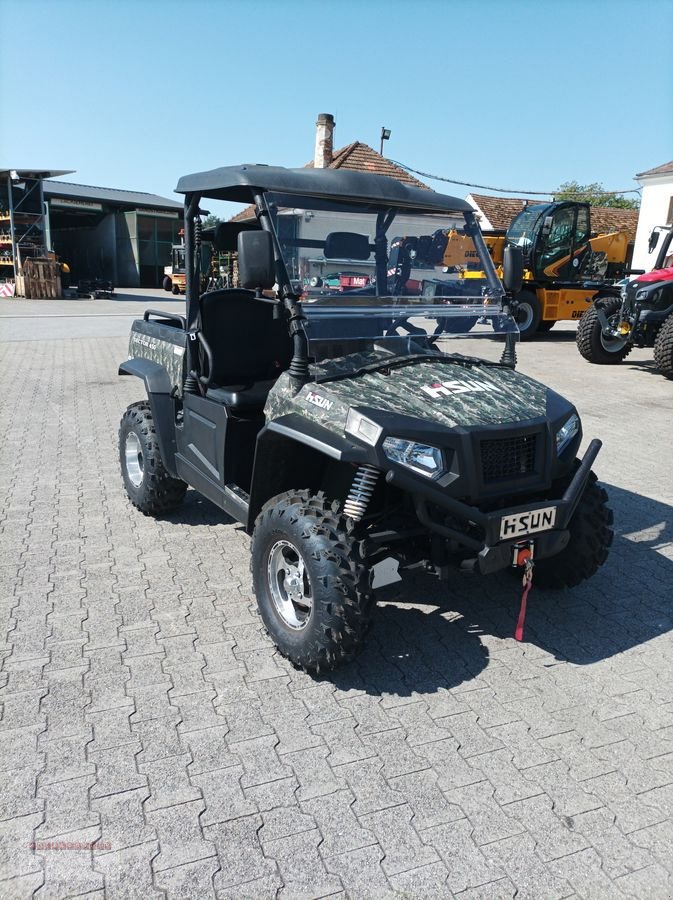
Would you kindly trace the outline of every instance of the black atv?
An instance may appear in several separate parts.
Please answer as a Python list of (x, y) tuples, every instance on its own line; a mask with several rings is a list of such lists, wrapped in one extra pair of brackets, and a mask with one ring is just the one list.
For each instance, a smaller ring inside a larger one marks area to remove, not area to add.
[(589, 362), (599, 364), (615, 364), (620, 362), (636, 347), (653, 347), (655, 366), (665, 377), (673, 379), (673, 264), (671, 243), (673, 238), (673, 226), (657, 226), (650, 235), (649, 250), (653, 252), (661, 234), (665, 235), (653, 270), (625, 284), (620, 298), (605, 297), (597, 299), (579, 321), (576, 339), (579, 352)]
[[(120, 422), (120, 455), (124, 484), (132, 503), (147, 515), (161, 516), (178, 506), (190, 485), (244, 525), (251, 537), (252, 575), (261, 617), (281, 652), (296, 664), (312, 670), (332, 668), (356, 654), (373, 614), (375, 586), (417, 566), (446, 578), (451, 567), (483, 574), (512, 568), (534, 555), (538, 583), (553, 588), (577, 585), (604, 564), (613, 535), (607, 497), (591, 470), (601, 443), (593, 439), (581, 461), (576, 458), (582, 435), (577, 410), (561, 396), (515, 371), (517, 330), (471, 207), (464, 201), (402, 184), (390, 178), (344, 171), (240, 166), (182, 177), (176, 189), (185, 195), (187, 318), (150, 309), (132, 327), (128, 357), (118, 372), (143, 378), (148, 398), (130, 406)], [(389, 249), (403, 235), (427, 236), (458, 221), (473, 238), (488, 279), (469, 297), (433, 259), (418, 260), (402, 275), (390, 264)], [(216, 227), (215, 249), (237, 253), (240, 287), (198, 294), (202, 242), (200, 201), (205, 197), (248, 204), (247, 215)], [(322, 286), (300, 303), (293, 280), (306, 284), (328, 264), (367, 274), (364, 288), (330, 294)], [(507, 288), (520, 286), (523, 262), (513, 247), (505, 266)]]

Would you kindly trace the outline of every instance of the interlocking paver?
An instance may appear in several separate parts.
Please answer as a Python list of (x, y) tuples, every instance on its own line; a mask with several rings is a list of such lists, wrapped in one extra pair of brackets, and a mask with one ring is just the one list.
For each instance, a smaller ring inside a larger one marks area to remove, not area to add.
[(555, 874), (550, 867), (543, 863), (535, 851), (535, 841), (530, 835), (526, 834), (493, 842), (483, 848), (484, 854), (495, 863), (505, 870), (517, 888), (516, 897), (528, 900), (557, 900), (573, 896), (574, 890), (567, 880)]
[(42, 840), (83, 828), (90, 828), (99, 825), (99, 815), (90, 809), (89, 800), (89, 792), (96, 782), (95, 776), (84, 776), (63, 781), (40, 785), (37, 792), (38, 798), (45, 801), (45, 819), (36, 832), (36, 839)]
[(193, 775), (190, 780), (201, 791), (206, 804), (205, 810), (202, 817), (202, 822), (204, 826), (226, 821), (255, 813), (257, 809), (255, 803), (248, 799), (241, 786), (243, 771), (242, 766), (231, 766), (225, 769), (208, 771), (199, 775)]
[(504, 869), (485, 856), (472, 839), (472, 825), (465, 818), (461, 820), (433, 826), (420, 832), (423, 842), (435, 848), (442, 860), (448, 873), (446, 880), (447, 886), (453, 893), (458, 894), (471, 888), (477, 888), (503, 878), (505, 873)]
[(214, 884), (217, 893), (236, 887), (258, 879), (266, 879), (277, 875), (277, 867), (274, 861), (268, 859), (264, 856), (258, 835), (263, 820), (258, 816), (252, 815), (205, 827), (205, 835), (217, 849), (221, 869), (215, 876)]
[(139, 844), (156, 840), (156, 831), (145, 820), (143, 809), (144, 802), (150, 795), (149, 788), (139, 788), (91, 800), (91, 810), (100, 817), (101, 842), (109, 844), (112, 850), (116, 851)]
[(264, 853), (278, 863), (279, 873), (284, 886), (277, 896), (291, 898), (304, 896), (309, 897), (325, 897), (341, 892), (342, 882), (338, 876), (328, 874), (318, 850), (322, 838), (316, 829), (286, 836), (282, 839), (264, 843)]
[(414, 814), (412, 809), (407, 804), (368, 814), (360, 818), (360, 822), (370, 829), (385, 852), (385, 856), (381, 864), (386, 874), (391, 875), (438, 862), (440, 858), (434, 848), (422, 842), (411, 824)]
[(101, 837), (99, 829), (91, 828), (68, 832), (63, 836), (55, 835), (45, 842), (49, 847), (49, 842), (58, 845), (58, 849), (37, 849), (36, 854), (43, 859), (45, 884), (43, 891), (47, 896), (73, 898), (104, 890), (104, 876), (96, 870), (93, 851), (87, 848)]
[(376, 843), (376, 838), (372, 832), (361, 824), (352, 809), (354, 797), (349, 790), (341, 790), (321, 797), (302, 802), (300, 807), (314, 818), (325, 842), (321, 845), (321, 852), (324, 857), (342, 853)]
[(395, 895), (381, 867), (381, 861), (384, 856), (383, 850), (377, 844), (359, 849), (333, 856), (325, 856), (325, 865), (328, 871), (339, 875), (347, 896), (366, 898), (366, 900), (391, 900)]
[(161, 870), (192, 862), (215, 855), (215, 848), (210, 839), (204, 839), (203, 831), (200, 822), (200, 815), (205, 808), (202, 799), (174, 806), (145, 812), (147, 823), (156, 829), (161, 853), (153, 861), (153, 869), (156, 873)]
[(219, 862), (216, 857), (196, 861), (156, 872), (154, 876), (154, 884), (165, 893), (161, 895), (166, 897), (170, 900), (192, 900), (196, 898), (203, 900), (216, 897), (214, 886), (214, 878), (219, 869)]
[[(598, 465), (616, 510), (617, 536), (609, 565), (585, 586), (555, 596), (532, 592), (526, 644), (510, 638), (517, 607), (508, 579), (456, 579), (445, 586), (420, 576), (387, 591), (367, 648), (353, 665), (316, 679), (280, 658), (262, 629), (251, 592), (247, 537), (206, 501), (189, 491), (183, 509), (161, 521), (143, 517), (129, 506), (120, 485), (115, 441), (118, 418), (125, 404), (142, 396), (141, 384), (114, 375), (127, 338), (26, 341), (4, 346), (1, 365), (26, 374), (9, 379), (0, 406), (0, 479), (7, 499), (0, 510), (0, 704), (0, 896), (30, 896), (45, 881), (44, 896), (87, 895), (87, 900), (131, 896), (264, 898), (288, 895), (461, 897), (465, 900), (557, 896), (665, 896), (670, 889), (673, 806), (673, 618), (669, 612), (673, 554), (670, 485), (662, 475), (658, 500), (642, 496), (641, 471), (601, 406), (600, 431), (610, 433)], [(594, 403), (568, 365), (572, 344), (550, 340), (526, 347), (535, 374), (575, 380), (589, 434)], [(644, 427), (654, 428), (651, 379), (633, 367), (628, 384), (619, 371), (591, 373), (600, 379), (619, 379), (619, 398), (637, 396)], [(31, 851), (29, 841), (55, 830), (66, 845), (74, 835), (102, 841), (98, 850)], [(30, 441), (16, 425), (11, 410), (31, 404)], [(86, 420), (86, 431), (66, 429)]]
[(128, 900), (135, 900), (140, 897), (150, 900), (160, 900), (165, 897), (164, 893), (156, 888), (153, 882), (151, 864), (160, 851), (155, 841), (104, 853), (94, 853), (94, 869), (104, 875), (106, 896)]

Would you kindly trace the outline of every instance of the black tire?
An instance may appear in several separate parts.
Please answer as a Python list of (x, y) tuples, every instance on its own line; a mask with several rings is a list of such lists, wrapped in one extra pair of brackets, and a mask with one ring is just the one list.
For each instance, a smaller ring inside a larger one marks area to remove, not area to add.
[(172, 287), (172, 294), (177, 295), (181, 294), (180, 293), (180, 289), (177, 284), (173, 284)]
[(550, 331), (552, 327), (556, 324), (556, 320), (541, 320), (538, 325), (538, 329), (537, 329), (539, 333), (546, 333)]
[[(601, 326), (598, 316), (598, 310), (594, 302), (582, 316), (579, 321), (576, 337), (576, 343), (579, 351), (583, 358), (594, 364), (605, 365), (618, 364), (632, 351), (632, 344), (625, 340), (607, 338), (603, 335)], [(613, 298), (602, 302), (602, 309), (608, 319), (618, 314), (621, 304), (620, 298)]]
[(542, 313), (540, 304), (538, 298), (532, 291), (522, 291), (516, 297), (516, 309), (514, 316), (519, 327), (520, 339), (524, 341), (531, 339), (539, 329)]
[(340, 515), (337, 504), (328, 502), (322, 493), (313, 496), (308, 490), (288, 492), (273, 498), (265, 505), (256, 520), (251, 549), (251, 569), (259, 610), (266, 629), (281, 653), (297, 666), (317, 672), (332, 669), (354, 657), (361, 647), (372, 617), (374, 602), (367, 565), (361, 553), (361, 543), (355, 539), (346, 520)]
[[(160, 455), (152, 414), (148, 403), (143, 401), (129, 405), (121, 420), (119, 431), (119, 455), (124, 486), (131, 503), (146, 515), (157, 516), (177, 508), (183, 501), (187, 486), (184, 481), (173, 478), (166, 470)], [(133, 459), (137, 453), (137, 460)]]
[(654, 345), (654, 360), (657, 368), (667, 379), (673, 379), (673, 313), (664, 322), (657, 334)]
[(536, 562), (534, 570), (534, 583), (541, 588), (552, 589), (560, 589), (566, 587), (574, 587), (595, 574), (599, 567), (605, 563), (613, 538), (613, 512), (607, 505), (608, 497), (606, 491), (598, 485), (596, 476), (592, 471), (584, 492), (569, 526), (570, 538), (568, 545), (556, 556)]
[(165, 291), (170, 292), (172, 289), (172, 279), (168, 276), (164, 276), (162, 283), (162, 286)]

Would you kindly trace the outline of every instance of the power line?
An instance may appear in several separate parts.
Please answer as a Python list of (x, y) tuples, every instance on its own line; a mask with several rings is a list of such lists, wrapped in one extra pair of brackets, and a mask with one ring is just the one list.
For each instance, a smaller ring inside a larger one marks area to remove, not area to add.
[[(559, 188), (551, 191), (536, 191), (512, 189), (508, 189), (472, 183), (440, 176), (417, 170), (398, 161), (390, 159), (389, 161), (405, 170), (429, 179), (462, 186), (501, 193), (535, 196), (553, 196), (560, 193)], [(608, 195), (634, 193), (639, 193), (641, 188), (629, 189), (611, 191), (603, 190), (592, 191), (591, 194), (604, 195)], [(571, 194), (579, 196), (585, 196), (587, 191), (575, 191), (563, 190), (563, 194)]]

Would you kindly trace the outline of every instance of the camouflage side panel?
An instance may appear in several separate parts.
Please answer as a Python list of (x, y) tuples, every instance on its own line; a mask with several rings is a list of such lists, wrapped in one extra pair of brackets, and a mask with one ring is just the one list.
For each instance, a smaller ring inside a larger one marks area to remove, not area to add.
[(132, 327), (129, 342), (129, 358), (138, 358), (147, 359), (157, 363), (167, 369), (175, 397), (182, 395), (184, 357), (187, 337), (185, 332), (178, 328), (164, 325), (155, 321), (134, 320)]
[[(545, 386), (509, 368), (490, 366), (468, 366), (457, 363), (421, 361), (405, 367), (358, 375), (333, 382), (309, 383), (294, 393), (288, 376), (283, 375), (270, 393), (265, 412), (268, 419), (295, 412), (338, 433), (343, 433), (349, 408), (355, 407), (394, 413), (433, 422), (448, 428), (517, 423), (545, 415), (548, 390)], [(371, 351), (328, 362), (316, 368), (322, 377), (329, 374), (345, 374), (388, 354), (383, 351)]]

